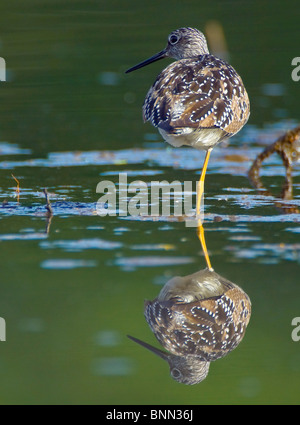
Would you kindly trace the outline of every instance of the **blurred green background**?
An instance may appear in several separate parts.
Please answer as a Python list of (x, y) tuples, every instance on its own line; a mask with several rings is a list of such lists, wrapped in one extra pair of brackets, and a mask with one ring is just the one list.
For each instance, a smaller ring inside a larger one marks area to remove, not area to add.
[[(0, 342), (0, 404), (227, 404), (247, 403), (262, 404), (299, 404), (300, 344), (291, 340), (292, 318), (300, 316), (299, 247), (299, 214), (284, 214), (275, 208), (273, 200), (262, 201), (247, 179), (247, 170), (256, 154), (280, 134), (296, 125), (299, 114), (299, 83), (292, 81), (292, 59), (299, 54), (299, 3), (295, 1), (150, 1), (12, 1), (0, 4), (0, 56), (6, 60), (8, 82), (0, 83), (0, 177), (1, 181), (0, 238), (0, 316), (6, 320), (7, 342)], [(211, 365), (210, 373), (203, 383), (189, 388), (170, 379), (167, 365), (126, 338), (128, 333), (158, 346), (143, 316), (143, 300), (155, 298), (166, 281), (176, 275), (184, 276), (206, 267), (194, 229), (185, 227), (183, 222), (128, 220), (112, 217), (101, 218), (94, 213), (97, 200), (96, 185), (103, 178), (118, 182), (118, 172), (129, 171), (135, 180), (198, 180), (204, 153), (166, 148), (154, 127), (142, 123), (141, 107), (145, 95), (158, 72), (170, 62), (159, 62), (129, 75), (123, 74), (126, 69), (162, 49), (171, 30), (185, 25), (204, 30), (213, 19), (223, 26), (231, 62), (242, 77), (251, 100), (251, 117), (246, 127), (224, 147), (216, 148), (210, 161), (206, 184), (206, 213), (221, 216), (221, 221), (208, 218), (205, 224), (207, 243), (215, 271), (241, 286), (250, 296), (253, 307), (252, 317), (243, 342), (233, 353)], [(264, 181), (276, 194), (280, 192), (284, 171), (278, 157), (266, 166)], [(44, 187), (48, 187), (54, 210), (49, 233), (45, 233)], [(299, 205), (300, 193), (299, 166), (295, 165), (293, 186), (295, 206)], [(21, 182), (20, 203), (15, 197), (16, 184), (11, 173)]]

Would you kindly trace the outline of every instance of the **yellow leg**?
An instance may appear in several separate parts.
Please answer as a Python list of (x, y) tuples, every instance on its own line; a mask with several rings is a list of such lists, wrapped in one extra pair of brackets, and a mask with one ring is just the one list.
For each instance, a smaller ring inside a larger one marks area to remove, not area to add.
[(200, 241), (205, 259), (207, 266), (209, 270), (213, 271), (207, 249), (204, 234), (204, 230), (201, 219), (201, 205), (204, 194), (204, 184), (207, 167), (212, 148), (207, 150), (200, 178), (198, 183), (197, 190), (197, 200), (196, 211), (198, 222), (197, 231), (197, 235)]
[(197, 190), (197, 200), (196, 213), (199, 220), (200, 217), (200, 212), (202, 199), (204, 195), (204, 184), (207, 167), (212, 149), (213, 148), (211, 148), (207, 150), (203, 166), (200, 178), (198, 183)]

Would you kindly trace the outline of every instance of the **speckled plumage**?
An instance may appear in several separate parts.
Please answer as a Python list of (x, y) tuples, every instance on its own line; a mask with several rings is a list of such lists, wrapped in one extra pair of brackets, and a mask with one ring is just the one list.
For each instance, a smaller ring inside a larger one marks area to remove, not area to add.
[[(145, 121), (150, 121), (170, 144), (177, 146), (187, 144), (199, 149), (206, 149), (213, 146), (227, 137), (231, 136), (239, 131), (247, 121), (249, 114), (249, 102), (247, 93), (239, 76), (231, 66), (209, 54), (205, 54), (191, 59), (182, 59), (170, 65), (159, 75), (147, 95), (143, 107), (143, 116)], [(211, 138), (207, 137), (209, 133), (215, 135)]]
[(210, 362), (222, 358), (238, 346), (243, 338), (251, 316), (251, 303), (247, 294), (238, 286), (211, 270), (206, 269), (184, 277), (176, 277), (167, 282), (157, 297), (152, 301), (145, 301), (145, 307), (144, 312), (146, 320), (159, 343), (169, 352), (167, 353), (133, 337), (131, 339), (158, 355), (169, 363), (171, 376), (176, 380), (182, 383), (190, 385), (196, 384), (204, 380), (209, 372)]
[(173, 278), (154, 301), (146, 301), (145, 306), (145, 317), (151, 329), (162, 346), (171, 353), (178, 356), (190, 355), (197, 356), (200, 361), (213, 361), (223, 357), (236, 347), (243, 337), (250, 318), (251, 306), (249, 298), (241, 288), (212, 271), (206, 270), (181, 278)]
[(245, 124), (249, 118), (250, 108), (248, 96), (241, 78), (231, 65), (209, 53), (205, 37), (201, 32), (193, 28), (181, 28), (169, 34), (167, 47), (161, 52), (151, 58), (132, 68), (128, 72), (167, 56), (177, 59), (160, 73), (146, 96), (143, 107), (143, 116), (145, 121), (150, 121), (159, 131), (165, 140), (174, 146), (190, 145), (198, 149), (208, 150), (224, 139), (237, 133)]

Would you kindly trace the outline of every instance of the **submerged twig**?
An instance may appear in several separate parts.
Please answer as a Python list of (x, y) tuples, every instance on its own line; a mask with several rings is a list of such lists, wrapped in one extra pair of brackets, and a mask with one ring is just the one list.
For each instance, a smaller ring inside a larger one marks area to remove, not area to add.
[[(272, 194), (267, 190), (266, 190), (261, 181), (259, 176), (259, 172), (263, 161), (275, 152), (281, 157), (286, 170), (286, 178), (282, 190), (281, 199), (286, 200), (293, 200), (292, 187), (292, 163), (300, 157), (300, 125), (294, 129), (287, 132), (272, 144), (264, 149), (256, 158), (251, 167), (248, 173), (249, 178), (251, 182), (256, 189), (261, 189), (265, 195), (269, 196)], [(286, 212), (299, 212), (298, 208), (292, 207), (294, 206), (283, 205), (279, 203), (278, 207)]]
[(51, 204), (48, 193), (46, 188), (44, 188), (43, 191), (45, 195), (46, 200), (46, 204), (47, 214), (46, 213), (47, 219), (46, 228), (45, 232), (48, 234), (49, 234), (51, 223), (53, 215), (53, 212)]
[(48, 193), (46, 188), (44, 188), (43, 191), (45, 195), (46, 201), (46, 208), (48, 212), (48, 214), (52, 216), (53, 214), (53, 212), (52, 207), (50, 202)]
[(11, 175), (17, 184), (16, 192), (17, 194), (17, 201), (19, 204), (20, 192), (20, 184), (18, 179), (12, 174)]
[(282, 159), (284, 165), (288, 176), (291, 174), (292, 162), (296, 160), (299, 156), (300, 143), (300, 125), (294, 129), (287, 132), (279, 138), (272, 144), (264, 149), (264, 151), (259, 154), (253, 163), (248, 173), (249, 177), (253, 183), (256, 187), (260, 185), (259, 178), (259, 170), (264, 160), (269, 157), (272, 153), (276, 152)]

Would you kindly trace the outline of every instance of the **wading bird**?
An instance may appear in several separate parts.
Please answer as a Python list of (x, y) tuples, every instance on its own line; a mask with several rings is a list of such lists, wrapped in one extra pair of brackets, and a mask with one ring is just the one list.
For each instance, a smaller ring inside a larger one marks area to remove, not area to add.
[(146, 96), (143, 106), (143, 117), (145, 122), (149, 121), (157, 128), (164, 139), (173, 146), (188, 145), (201, 150), (205, 150), (206, 154), (197, 190), (197, 216), (200, 217), (200, 207), (204, 189), (205, 176), (210, 154), (214, 146), (223, 140), (236, 134), (247, 122), (250, 112), (249, 98), (241, 78), (231, 65), (209, 53), (205, 36), (197, 28), (179, 28), (169, 34), (166, 48), (153, 56), (126, 71), (128, 73), (166, 57), (173, 57), (176, 61), (165, 68), (158, 76)]

